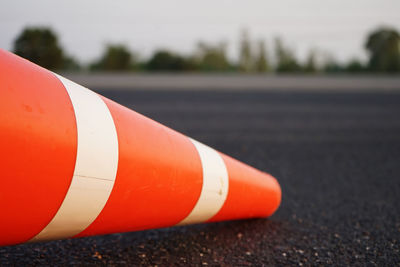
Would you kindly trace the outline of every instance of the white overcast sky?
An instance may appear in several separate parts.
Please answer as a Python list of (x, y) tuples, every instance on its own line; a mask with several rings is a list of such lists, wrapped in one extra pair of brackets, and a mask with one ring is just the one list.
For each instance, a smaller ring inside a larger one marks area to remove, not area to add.
[(125, 0), (72, 0), (66, 1), (42, 0), (0, 0), (0, 47), (11, 51), (13, 42), (18, 33), (26, 26), (51, 26), (59, 35), (61, 43), (69, 53), (84, 62), (92, 60), (100, 55), (105, 44), (110, 43), (124, 43), (131, 49), (145, 56), (159, 48), (167, 48), (186, 54), (191, 53), (199, 40), (210, 42), (227, 41), (229, 56), (233, 58), (237, 56), (239, 33), (241, 29), (247, 28), (253, 39), (265, 39), (271, 48), (274, 36), (279, 36), (294, 49), (300, 58), (304, 58), (310, 48), (317, 48), (324, 51), (329, 51), (341, 61), (354, 57), (365, 58), (363, 47), (365, 37), (368, 32), (380, 25), (390, 25), (400, 31), (400, 0), (277, 0), (273, 1), (261, 0), (145, 0), (141, 1)]

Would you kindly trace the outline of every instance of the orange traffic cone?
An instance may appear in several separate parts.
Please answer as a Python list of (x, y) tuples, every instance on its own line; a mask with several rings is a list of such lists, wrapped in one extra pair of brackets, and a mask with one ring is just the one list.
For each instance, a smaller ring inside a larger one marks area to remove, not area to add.
[(278, 208), (281, 198), (280, 186), (273, 177), (235, 160), (95, 93), (83, 87), (4, 50), (0, 50), (0, 140), (2, 172), (0, 186), (0, 246), (24, 242), (68, 238), (147, 229), (185, 224), (244, 218), (269, 216)]

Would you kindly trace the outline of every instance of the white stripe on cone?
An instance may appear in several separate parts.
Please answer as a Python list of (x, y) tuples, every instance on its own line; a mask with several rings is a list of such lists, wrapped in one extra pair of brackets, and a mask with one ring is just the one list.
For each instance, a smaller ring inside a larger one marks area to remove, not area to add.
[(223, 205), (227, 197), (229, 184), (228, 173), (225, 164), (223, 160), (217, 151), (193, 139), (189, 138), (197, 149), (201, 160), (203, 173), (203, 183), (201, 193), (197, 203), (189, 215), (177, 225), (181, 225), (204, 222), (216, 215)]
[(60, 79), (67, 91), (71, 99), (75, 114), (77, 127), (77, 140), (78, 138), (76, 165), (70, 186), (63, 202), (54, 217), (46, 227), (30, 241), (36, 241), (56, 239), (69, 238), (81, 232), (89, 226), (96, 218), (100, 213), (105, 205), (111, 193), (115, 181), (118, 165), (118, 139), (114, 123), (112, 117), (108, 108), (101, 98), (95, 93), (58, 75), (55, 75)]
[[(69, 238), (74, 236), (85, 230), (97, 217), (104, 207), (111, 193), (115, 180), (118, 167), (118, 139), (113, 119), (107, 106), (99, 96), (92, 91), (56, 74), (68, 92), (74, 109), (77, 127), (78, 142), (76, 164), (71, 183), (64, 200), (56, 214), (47, 226), (30, 241), (39, 241)], [(197, 150), (201, 160), (203, 176), (203, 183), (200, 196), (195, 206), (188, 216), (177, 225), (181, 225), (204, 222), (216, 215), (223, 205), (227, 197), (229, 185), (228, 173), (224, 162), (217, 151), (195, 140), (189, 138)]]

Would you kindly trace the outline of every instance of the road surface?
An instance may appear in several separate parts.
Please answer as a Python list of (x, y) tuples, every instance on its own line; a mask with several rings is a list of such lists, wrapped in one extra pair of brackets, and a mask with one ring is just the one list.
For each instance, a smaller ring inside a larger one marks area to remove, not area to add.
[(400, 91), (388, 91), (370, 90), (363, 92), (330, 91), (272, 90), (267, 91), (257, 90), (214, 91), (209, 89), (205, 91), (129, 90), (124, 89), (100, 90), (102, 94), (114, 100), (255, 167), (270, 173), (278, 179), (282, 187), (283, 197), (281, 206), (275, 215), (268, 219), (257, 219), (188, 226), (36, 244), (25, 244), (0, 248), (0, 265), (108, 265), (184, 266), (197, 265), (213, 266), (312, 265), (364, 265), (394, 266), (400, 263)]

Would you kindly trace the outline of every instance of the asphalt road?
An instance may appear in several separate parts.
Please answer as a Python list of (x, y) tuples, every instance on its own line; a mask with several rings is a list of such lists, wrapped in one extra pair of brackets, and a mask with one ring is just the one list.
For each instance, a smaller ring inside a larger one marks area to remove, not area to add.
[(363, 93), (340, 92), (260, 91), (177, 91), (153, 90), (149, 91), (105, 90), (102, 94), (236, 158), (270, 173), (279, 180), (283, 191), (282, 205), (274, 216), (268, 219), (245, 220), (180, 227), (35, 244), (27, 244), (0, 248), (0, 265), (143, 265), (162, 266), (215, 265), (230, 266), (295, 265), (299, 266), (316, 265), (364, 265), (394, 266), (400, 263), (400, 92), (382, 92), (370, 90)]

